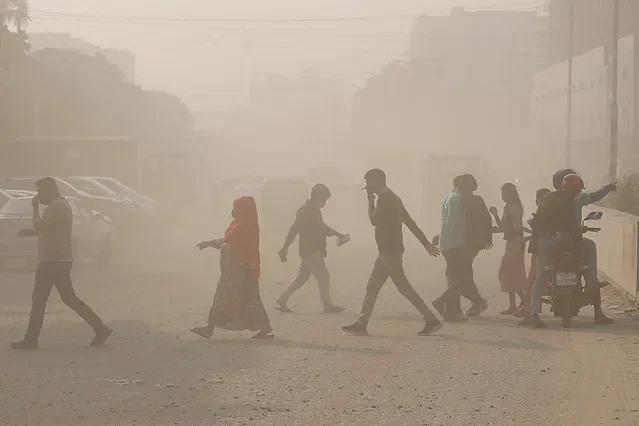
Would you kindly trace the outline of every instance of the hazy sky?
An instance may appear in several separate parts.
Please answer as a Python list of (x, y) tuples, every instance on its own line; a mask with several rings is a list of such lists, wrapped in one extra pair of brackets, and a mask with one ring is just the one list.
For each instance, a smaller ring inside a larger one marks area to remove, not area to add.
[[(415, 17), (421, 14), (447, 14), (452, 6), (501, 9), (515, 7), (532, 8), (539, 0), (243, 0), (30, 0), (33, 20), (29, 30), (33, 32), (66, 32), (104, 47), (125, 48), (135, 53), (137, 64), (137, 82), (145, 87), (169, 91), (182, 97), (195, 109), (207, 106), (226, 107), (243, 102), (248, 84), (268, 73), (293, 74), (305, 69), (316, 69), (328, 76), (344, 78), (351, 85), (356, 86), (388, 60), (404, 58), (408, 43), (407, 36)], [(371, 19), (313, 22), (272, 22), (272, 20), (320, 19), (342, 17), (375, 17)]]

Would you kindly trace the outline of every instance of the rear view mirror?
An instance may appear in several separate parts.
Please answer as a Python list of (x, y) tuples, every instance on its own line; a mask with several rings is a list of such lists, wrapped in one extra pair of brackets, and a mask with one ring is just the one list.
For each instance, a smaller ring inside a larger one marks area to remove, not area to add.
[(599, 211), (595, 211), (588, 214), (584, 220), (585, 221), (595, 220), (599, 220), (602, 218), (603, 214), (603, 213)]

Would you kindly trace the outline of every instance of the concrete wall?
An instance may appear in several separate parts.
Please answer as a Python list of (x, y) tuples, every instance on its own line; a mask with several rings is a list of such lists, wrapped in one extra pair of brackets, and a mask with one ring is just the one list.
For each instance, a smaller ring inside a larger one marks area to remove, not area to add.
[(600, 207), (591, 207), (590, 211), (601, 211), (605, 214), (600, 221), (589, 223), (590, 226), (603, 228), (599, 234), (590, 233), (586, 236), (592, 239), (597, 243), (599, 259), (599, 272), (603, 277), (625, 293), (628, 297), (637, 301), (639, 296), (638, 279), (638, 235), (639, 217), (614, 210)]

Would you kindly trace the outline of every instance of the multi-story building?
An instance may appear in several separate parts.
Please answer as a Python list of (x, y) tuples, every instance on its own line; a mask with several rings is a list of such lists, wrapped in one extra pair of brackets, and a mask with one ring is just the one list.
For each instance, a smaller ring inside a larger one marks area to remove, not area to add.
[(135, 58), (134, 54), (127, 50), (122, 49), (104, 48), (93, 44), (81, 39), (73, 37), (69, 34), (63, 33), (30, 33), (29, 36), (31, 47), (30, 51), (34, 52), (48, 48), (53, 49), (64, 49), (75, 50), (90, 55), (103, 55), (105, 59), (122, 73), (125, 82), (135, 84)]
[[(579, 55), (601, 46), (605, 47), (606, 55), (613, 44), (614, 0), (546, 0), (549, 17), (549, 61), (554, 64), (568, 59), (569, 55), (570, 25), (570, 12), (572, 7), (572, 46), (573, 56)], [(618, 0), (619, 6), (619, 39), (636, 33), (639, 28), (639, 0)]]
[[(611, 112), (613, 63), (612, 59), (614, 11), (614, 0), (572, 0), (572, 25), (570, 21), (571, 0), (548, 0), (549, 38), (549, 66), (535, 76), (531, 107), (532, 114), (531, 127), (536, 142), (542, 150), (557, 153), (552, 157), (553, 167), (565, 165), (568, 140), (568, 94), (572, 95), (572, 111), (570, 121), (570, 141), (571, 163), (596, 184), (608, 179), (610, 159)], [(639, 171), (636, 165), (639, 160), (639, 111), (635, 106), (639, 97), (639, 49), (635, 36), (639, 27), (639, 0), (619, 0), (617, 78), (619, 140), (618, 171), (621, 175)], [(568, 59), (570, 55), (570, 33), (568, 29), (572, 26), (572, 87), (568, 88)]]

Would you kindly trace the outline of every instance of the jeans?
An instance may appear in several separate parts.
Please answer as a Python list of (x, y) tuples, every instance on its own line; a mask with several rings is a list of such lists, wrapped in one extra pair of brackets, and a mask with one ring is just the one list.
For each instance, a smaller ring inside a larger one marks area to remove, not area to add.
[(285, 304), (294, 292), (300, 289), (303, 285), (307, 283), (312, 274), (318, 283), (321, 301), (325, 309), (331, 308), (333, 306), (330, 294), (330, 275), (324, 257), (322, 253), (315, 253), (301, 259), (300, 267), (297, 275), (277, 301)]
[(460, 247), (442, 253), (446, 261), (446, 271), (447, 289), (440, 298), (444, 300), (446, 305), (446, 313), (450, 315), (455, 315), (461, 312), (461, 305), (460, 296), (463, 296), (475, 304), (481, 303), (481, 297), (474, 281), (473, 263), (478, 253), (476, 250)]
[(375, 304), (381, 289), (389, 277), (390, 277), (400, 293), (410, 301), (413, 305), (422, 315), (425, 321), (437, 321), (436, 317), (428, 307), (410, 283), (404, 272), (403, 263), (403, 252), (393, 252), (391, 253), (380, 253), (376, 261), (367, 285), (365, 298), (361, 310), (358, 323), (364, 326), (367, 326)]
[(552, 253), (559, 245), (569, 244), (573, 241), (570, 236), (566, 234), (558, 234), (560, 235), (548, 237), (544, 236), (538, 237), (538, 249), (536, 266), (535, 277), (531, 290), (530, 299), (530, 315), (541, 314), (542, 310), (542, 296), (545, 283), (547, 278), (546, 267), (550, 262)]
[(588, 288), (587, 289), (590, 293), (591, 297), (591, 301), (596, 311), (601, 308), (601, 291), (598, 279), (598, 267), (597, 248), (595, 242), (584, 237), (583, 242), (584, 249), (586, 256), (586, 261), (588, 268), (584, 273), (584, 277)]
[(43, 261), (38, 264), (35, 276), (35, 283), (32, 298), (32, 306), (29, 323), (26, 335), (24, 340), (36, 341), (38, 340), (44, 321), (46, 306), (51, 290), (55, 286), (63, 302), (77, 313), (81, 317), (97, 332), (104, 328), (103, 322), (93, 310), (77, 297), (73, 288), (71, 277), (72, 262), (61, 262)]

